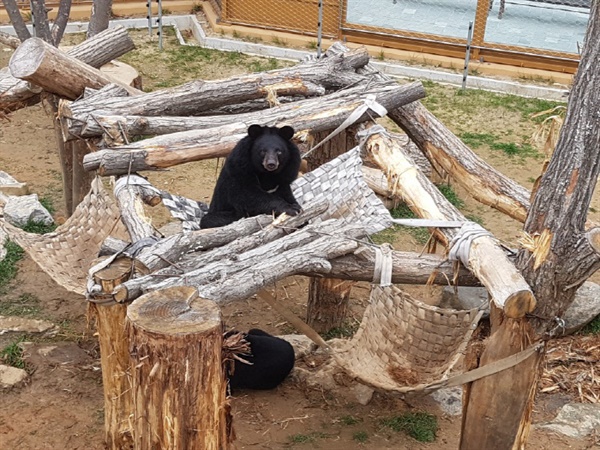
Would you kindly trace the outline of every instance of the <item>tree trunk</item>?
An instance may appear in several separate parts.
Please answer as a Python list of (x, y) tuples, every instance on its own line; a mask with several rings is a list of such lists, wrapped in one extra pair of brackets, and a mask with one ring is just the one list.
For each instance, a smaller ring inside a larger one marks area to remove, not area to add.
[(104, 74), (98, 70), (67, 54), (53, 47), (39, 38), (31, 38), (20, 45), (11, 58), (9, 67), (13, 76), (33, 83), (54, 94), (70, 99), (74, 99), (84, 94), (85, 87), (99, 88), (110, 83), (114, 83), (123, 86), (130, 94), (135, 95), (142, 92)]
[[(118, 450), (132, 449), (133, 443), (131, 428), (131, 415), (133, 411), (133, 400), (128, 337), (125, 332), (125, 321), (128, 304), (122, 304), (98, 305), (90, 302), (90, 310), (95, 317), (100, 348), (104, 398), (105, 442), (109, 449)], [(109, 267), (95, 273), (94, 277), (96, 284), (101, 284), (104, 296), (113, 291), (116, 286), (125, 281), (131, 276), (131, 265), (125, 257), (117, 260)]]
[[(347, 280), (318, 278), (312, 277), (309, 281), (306, 318), (306, 323), (319, 333), (325, 333), (334, 328), (342, 328), (348, 311), (351, 288), (354, 282)], [(349, 149), (355, 147), (354, 133), (343, 131), (322, 145), (306, 158), (308, 172), (313, 170), (344, 153)], [(314, 146), (326, 139), (333, 129), (312, 134)]]
[(112, 10), (112, 0), (94, 0), (92, 4), (92, 10), (87, 32), (87, 38), (93, 37), (102, 31), (108, 28), (109, 23)]
[[(89, 153), (88, 142), (84, 140), (78, 140), (65, 143), (66, 148), (71, 150), (72, 156), (73, 169), (72, 178), (72, 210), (74, 210), (81, 202), (88, 193), (95, 175), (95, 174), (88, 172), (83, 169), (83, 159), (85, 155)], [(60, 137), (62, 140), (62, 133)]]
[(57, 14), (50, 32), (52, 41), (57, 48), (62, 38), (67, 25), (70, 13), (71, 6), (72, 0), (60, 0), (59, 7)]
[[(597, 69), (600, 63), (600, 1), (592, 2), (588, 29), (578, 70), (570, 96), (567, 112), (556, 148), (534, 198), (525, 223), (525, 230), (531, 238), (531, 243), (519, 253), (517, 264), (536, 295), (538, 305), (532, 318), (512, 321), (499, 314), (491, 316), (493, 333), (482, 357), (484, 363), (512, 354), (533, 343), (556, 334), (555, 318), (560, 317), (572, 302), (576, 291), (590, 275), (600, 268), (600, 228), (584, 231), (587, 213), (600, 171), (600, 131), (598, 127), (598, 112), (600, 108), (600, 77)], [(532, 356), (519, 370), (507, 370), (473, 383), (470, 398), (464, 407), (461, 449), (495, 448), (500, 450), (521, 448), (527, 442), (537, 379), (542, 369), (543, 354)], [(481, 414), (485, 404), (485, 417)]]
[(31, 35), (22, 17), (18, 6), (16, 0), (3, 0), (4, 7), (10, 19), (12, 25), (17, 35), (21, 42), (25, 41), (31, 37)]
[(51, 100), (50, 103), (53, 110), (53, 119), (55, 135), (55, 140), (57, 144), (59, 160), (60, 162), (62, 175), (63, 193), (67, 217), (71, 216), (74, 210), (73, 195), (73, 153), (70, 146), (65, 143), (63, 137), (61, 123), (56, 116), (56, 112), (54, 109), (54, 104)]
[[(197, 130), (170, 134), (136, 142), (109, 150), (103, 150), (87, 155), (84, 161), (85, 170), (97, 170), (102, 175), (124, 174), (130, 171), (155, 170), (187, 162), (226, 156), (233, 148), (237, 142), (247, 134), (248, 122), (237, 122), (232, 124), (203, 130)], [(346, 97), (342, 101), (337, 93), (331, 101), (326, 97), (297, 102), (295, 108), (302, 111), (302, 116), (286, 118), (286, 124), (293, 126), (298, 134), (307, 131), (317, 132), (337, 128), (358, 107), (364, 104), (364, 97), (371, 93), (376, 95), (376, 101), (388, 109), (410, 102), (422, 97), (424, 93), (421, 83), (417, 82), (401, 86), (394, 82), (371, 83), (367, 91), (362, 87), (345, 90)], [(367, 112), (360, 117), (357, 122), (371, 119), (373, 113)], [(265, 123), (260, 117), (265, 113), (256, 113), (260, 123)], [(281, 122), (281, 115), (276, 122), (268, 122), (272, 125)], [(278, 108), (273, 108), (270, 113), (275, 115)]]
[(189, 287), (179, 287), (153, 292), (137, 300), (128, 308), (127, 325), (132, 363), (134, 413), (132, 420), (135, 449), (146, 450), (163, 448), (192, 450), (225, 449), (233, 439), (232, 418), (226, 394), (226, 381), (222, 363), (223, 328), (220, 310), (214, 302), (199, 298), (196, 289)]
[(57, 45), (52, 40), (49, 24), (47, 10), (45, 3), (45, 0), (34, 0), (30, 2), (31, 8), (31, 13), (34, 30), (34, 36), (45, 41), (49, 44), (56, 47)]

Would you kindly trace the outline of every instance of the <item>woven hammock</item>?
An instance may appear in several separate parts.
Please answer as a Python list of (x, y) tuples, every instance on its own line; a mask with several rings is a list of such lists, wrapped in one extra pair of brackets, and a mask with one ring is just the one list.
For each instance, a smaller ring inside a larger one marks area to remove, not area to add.
[(4, 220), (0, 218), (0, 225), (7, 233), (10, 239), (20, 245), (39, 266), (45, 272), (58, 284), (67, 290), (84, 296), (86, 292), (86, 282), (89, 268), (97, 257), (102, 244), (109, 235), (124, 238), (128, 235), (126, 229), (120, 219), (120, 212), (117, 206), (108, 193), (103, 189), (101, 180), (97, 178), (92, 181), (91, 190), (77, 207), (72, 216), (62, 225), (57, 228), (54, 232), (43, 235), (28, 233), (9, 224)]
[(357, 332), (347, 345), (334, 353), (335, 360), (349, 375), (375, 388), (404, 393), (414, 391), (430, 390), (441, 387), (464, 352), (468, 342), (483, 313), (477, 309), (461, 310), (444, 309), (425, 304), (413, 298), (395, 286), (387, 286), (373, 285), (369, 305), (365, 311), (361, 324)]

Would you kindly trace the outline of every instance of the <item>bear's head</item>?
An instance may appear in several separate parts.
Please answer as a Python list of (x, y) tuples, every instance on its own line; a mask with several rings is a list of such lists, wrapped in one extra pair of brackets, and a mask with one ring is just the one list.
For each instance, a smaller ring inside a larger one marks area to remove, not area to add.
[(289, 126), (284, 126), (280, 128), (256, 125), (251, 125), (248, 129), (248, 135), (252, 141), (251, 148), (251, 157), (253, 166), (261, 172), (265, 172), (276, 173), (280, 170), (285, 167), (292, 156), (290, 149), (295, 149), (295, 145), (291, 141), (294, 134), (294, 129)]

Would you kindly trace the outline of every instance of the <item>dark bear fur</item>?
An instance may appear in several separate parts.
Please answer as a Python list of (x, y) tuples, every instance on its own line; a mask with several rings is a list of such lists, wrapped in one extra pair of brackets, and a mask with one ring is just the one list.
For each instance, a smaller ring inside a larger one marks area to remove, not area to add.
[(226, 160), (217, 182), (208, 212), (201, 220), (201, 228), (212, 228), (224, 226), (242, 218), (264, 214), (283, 214), (296, 215), (302, 210), (293, 195), (290, 186), (298, 175), (301, 159), (300, 153), (297, 147), (291, 140), (294, 134), (293, 128), (288, 126), (280, 128), (256, 125), (251, 125), (248, 129), (248, 135), (240, 140)]
[(233, 374), (229, 376), (229, 384), (231, 389), (245, 389), (266, 390), (275, 388), (284, 380), (294, 367), (295, 358), (294, 349), (287, 341), (269, 334), (259, 329), (252, 329), (243, 335), (245, 340), (249, 342), (252, 355), (240, 355), (243, 359), (254, 364), (249, 365), (235, 359)]

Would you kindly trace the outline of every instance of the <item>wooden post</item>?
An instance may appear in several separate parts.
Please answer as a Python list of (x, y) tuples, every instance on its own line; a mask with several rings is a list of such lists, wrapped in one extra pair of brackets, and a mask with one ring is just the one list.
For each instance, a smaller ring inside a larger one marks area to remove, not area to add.
[(73, 166), (72, 181), (72, 209), (74, 210), (87, 194), (91, 186), (91, 183), (95, 176), (95, 173), (86, 171), (83, 167), (83, 159), (86, 154), (89, 153), (88, 142), (84, 140), (75, 140), (77, 141), (63, 142), (66, 148), (71, 150)]
[[(133, 412), (132, 384), (128, 341), (125, 331), (125, 319), (128, 304), (111, 304), (103, 306), (91, 302), (89, 310), (96, 321), (100, 349), (104, 398), (105, 442), (108, 449), (117, 450), (131, 449), (133, 445), (131, 430), (131, 416)], [(118, 285), (130, 277), (132, 264), (128, 259), (123, 258), (116, 261), (110, 266), (94, 274), (95, 281), (103, 287), (103, 292), (110, 293)]]
[(233, 436), (232, 421), (226, 397), (226, 384), (222, 361), (222, 346), (223, 328), (220, 310), (214, 302), (197, 297), (197, 290), (192, 287), (177, 287), (152, 292), (139, 298), (130, 305), (127, 315), (127, 331), (130, 341), (130, 352), (132, 359), (134, 404), (133, 431), (135, 448), (139, 450), (154, 449), (172, 449), (203, 450), (228, 448)]
[[(309, 290), (307, 304), (307, 311), (306, 322), (317, 331), (321, 333), (342, 326), (347, 314), (351, 287), (355, 283), (350, 280), (315, 278), (309, 278)], [(342, 154), (355, 145), (353, 136), (344, 130), (314, 151), (307, 159), (307, 167), (309, 171), (313, 170), (328, 161)], [(327, 137), (331, 131), (314, 133), (314, 141), (316, 145)]]
[(54, 102), (50, 101), (51, 106), (53, 109), (55, 138), (57, 145), (62, 174), (63, 192), (65, 203), (65, 210), (67, 217), (72, 215), (74, 209), (73, 198), (73, 155), (71, 149), (66, 144), (63, 139), (61, 122), (56, 117), (56, 110)]

